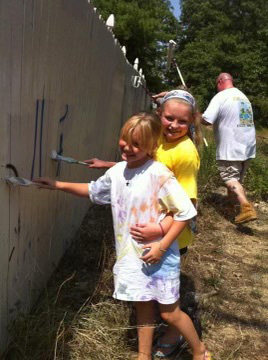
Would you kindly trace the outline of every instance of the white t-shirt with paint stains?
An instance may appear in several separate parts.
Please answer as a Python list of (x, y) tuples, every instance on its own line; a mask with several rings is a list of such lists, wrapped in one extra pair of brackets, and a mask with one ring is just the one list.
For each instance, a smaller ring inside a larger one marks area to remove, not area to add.
[(132, 225), (151, 222), (158, 223), (170, 210), (174, 215), (174, 220), (184, 221), (190, 219), (196, 215), (196, 211), (187, 195), (170, 171), (163, 164), (149, 159), (143, 166), (133, 169), (129, 169), (126, 162), (120, 162), (110, 169), (96, 181), (89, 184), (89, 193), (92, 201), (99, 204), (111, 204), (113, 217), (116, 248), (116, 262), (113, 268), (115, 288), (113, 296), (117, 299), (131, 301), (146, 301), (155, 300), (164, 304), (174, 303), (179, 297), (179, 288), (180, 258), (178, 244), (175, 240), (168, 250), (162, 257), (158, 264), (150, 265), (141, 260), (140, 256), (147, 250), (142, 249), (143, 244), (137, 243), (130, 234), (130, 229)]
[(216, 160), (243, 161), (250, 158), (254, 158), (256, 154), (256, 137), (251, 104), (247, 97), (237, 88), (230, 88), (219, 92), (212, 99), (208, 107), (203, 115), (204, 120), (213, 125), (214, 134), (217, 148), (216, 153)]

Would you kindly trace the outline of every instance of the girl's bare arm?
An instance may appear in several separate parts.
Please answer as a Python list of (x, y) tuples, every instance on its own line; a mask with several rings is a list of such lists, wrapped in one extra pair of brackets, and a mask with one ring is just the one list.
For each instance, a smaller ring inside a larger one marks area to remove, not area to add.
[(116, 163), (116, 162), (107, 161), (98, 159), (99, 158), (91, 158), (93, 159), (85, 160), (83, 161), (86, 163), (87, 163), (89, 168), (93, 168), (106, 169), (113, 167)]
[(41, 177), (36, 179), (35, 178), (34, 182), (38, 183), (40, 188), (42, 188), (50, 190), (58, 190), (62, 191), (78, 196), (87, 198), (89, 197), (88, 184), (86, 183), (74, 183), (64, 182), (53, 180), (49, 178), (43, 177)]
[[(136, 224), (136, 226), (132, 226), (130, 229), (130, 233), (132, 236), (132, 238), (139, 242), (150, 241), (154, 240), (166, 234), (170, 228), (173, 222), (173, 215), (172, 213), (168, 213), (165, 218), (161, 221), (161, 226), (157, 223)], [(197, 202), (196, 199), (192, 198), (191, 199), (192, 202), (195, 207)]]
[(162, 237), (167, 233), (173, 222), (173, 215), (172, 213), (168, 213), (165, 218), (161, 221), (161, 225), (157, 223), (135, 224), (137, 225), (130, 228), (130, 233), (134, 239), (141, 242), (154, 240), (162, 236)]
[(159, 242), (155, 242), (148, 244), (146, 244), (143, 248), (145, 249), (150, 248), (150, 250), (145, 256), (141, 257), (142, 260), (149, 263), (155, 263), (159, 261), (165, 252), (188, 224), (188, 221), (173, 221), (173, 222), (169, 230), (165, 236)]

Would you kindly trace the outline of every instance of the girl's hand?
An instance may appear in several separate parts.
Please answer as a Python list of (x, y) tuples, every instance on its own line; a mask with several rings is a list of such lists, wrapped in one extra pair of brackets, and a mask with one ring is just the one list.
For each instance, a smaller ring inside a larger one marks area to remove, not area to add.
[(52, 190), (56, 190), (57, 188), (57, 181), (51, 179), (46, 177), (39, 177), (41, 178), (34, 179), (33, 182), (38, 183), (39, 187), (42, 188)]
[(85, 160), (83, 161), (88, 164), (88, 168), (98, 168), (100, 169), (105, 168), (109, 168), (108, 164), (109, 162), (102, 160), (101, 160), (97, 158), (91, 158), (93, 159)]
[(143, 249), (147, 249), (150, 248), (149, 252), (145, 255), (140, 258), (142, 260), (147, 263), (154, 264), (159, 262), (164, 252), (160, 251), (160, 243), (158, 242), (153, 242), (155, 243), (148, 244), (144, 246), (143, 245)]
[(162, 236), (162, 231), (160, 225), (156, 223), (149, 223), (145, 224), (136, 224), (136, 226), (131, 226), (130, 229), (130, 234), (131, 234), (133, 239), (134, 239), (138, 242), (151, 241), (156, 239)]
[(169, 91), (164, 91), (162, 92), (152, 96), (153, 99), (156, 100), (165, 96), (168, 92)]

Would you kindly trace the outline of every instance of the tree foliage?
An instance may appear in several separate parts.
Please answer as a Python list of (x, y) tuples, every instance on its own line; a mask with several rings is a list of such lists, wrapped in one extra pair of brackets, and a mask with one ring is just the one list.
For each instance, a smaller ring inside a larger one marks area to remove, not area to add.
[(172, 39), (179, 43), (175, 56), (187, 85), (198, 98), (201, 110), (204, 110), (210, 100), (216, 92), (215, 79), (220, 72), (228, 72), (232, 74), (235, 80), (235, 85), (243, 91), (251, 100), (254, 108), (255, 118), (264, 125), (268, 124), (268, 11), (268, 0), (181, 0), (181, 19), (179, 23), (172, 13), (169, 0), (92, 0), (105, 19), (112, 13), (116, 16), (116, 25), (114, 31), (122, 46), (126, 46), (128, 59), (132, 64), (137, 56), (140, 60), (140, 65), (143, 69), (146, 76), (148, 87), (153, 91), (163, 90), (181, 84), (175, 67), (166, 75), (165, 62), (167, 53), (166, 49), (168, 41)]
[(160, 91), (163, 87), (163, 59), (166, 55), (166, 43), (175, 37), (178, 25), (178, 20), (172, 15), (170, 0), (93, 0), (95, 5), (101, 13), (104, 19), (107, 19), (110, 14), (114, 13), (116, 22), (114, 32), (119, 41), (122, 46), (126, 46), (128, 59), (132, 64), (137, 56), (140, 61), (140, 66), (145, 74), (148, 86), (153, 91)]
[(268, 92), (268, 2), (264, 0), (181, 0), (181, 26), (182, 30), (179, 40), (179, 45), (176, 57), (184, 76), (187, 84), (199, 98), (203, 110), (216, 91), (215, 84), (215, 79), (220, 72), (228, 72), (232, 74), (235, 80), (235, 85), (243, 91), (251, 100), (255, 109), (255, 118), (261, 116), (262, 122), (267, 124), (268, 113), (264, 119), (264, 106), (267, 110)]

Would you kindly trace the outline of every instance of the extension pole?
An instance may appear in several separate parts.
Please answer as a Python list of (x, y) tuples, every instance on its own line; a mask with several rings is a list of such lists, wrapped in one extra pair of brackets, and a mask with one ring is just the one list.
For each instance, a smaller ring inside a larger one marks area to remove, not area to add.
[[(172, 63), (174, 67), (175, 66), (181, 81), (183, 86), (186, 88), (187, 88), (185, 83), (178, 65), (174, 57), (174, 51), (177, 44), (176, 43), (174, 40), (169, 40), (169, 43), (167, 57), (167, 70), (171, 70), (170, 69)], [(206, 147), (208, 147), (208, 144), (206, 139), (203, 135), (202, 129), (200, 129), (201, 131), (203, 140)]]
[(182, 76), (181, 72), (177, 63), (174, 57), (174, 53), (176, 45), (177, 45), (175, 41), (173, 40), (169, 40), (168, 52), (167, 57), (167, 70), (169, 71), (172, 63), (175, 66), (181, 81), (183, 86), (186, 87), (186, 85)]
[(181, 81), (183, 86), (186, 87), (186, 85), (183, 78), (180, 70), (177, 64), (177, 63), (173, 58), (173, 62), (175, 66)]

